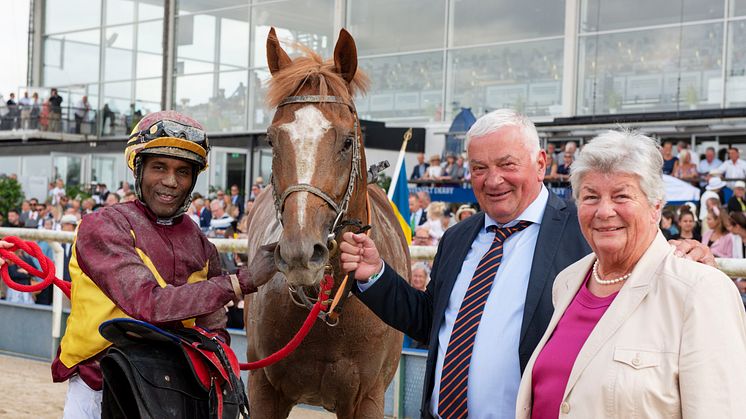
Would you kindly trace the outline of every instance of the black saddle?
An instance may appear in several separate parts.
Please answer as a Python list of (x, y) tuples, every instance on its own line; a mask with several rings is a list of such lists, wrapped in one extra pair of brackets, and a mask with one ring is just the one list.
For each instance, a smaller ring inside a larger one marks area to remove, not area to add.
[(103, 379), (102, 419), (138, 418), (147, 419), (181, 418), (186, 419), (231, 419), (248, 416), (248, 403), (235, 355), (225, 343), (215, 334), (199, 328), (165, 330), (144, 322), (132, 319), (115, 319), (103, 323), (98, 330), (112, 344), (100, 361)]

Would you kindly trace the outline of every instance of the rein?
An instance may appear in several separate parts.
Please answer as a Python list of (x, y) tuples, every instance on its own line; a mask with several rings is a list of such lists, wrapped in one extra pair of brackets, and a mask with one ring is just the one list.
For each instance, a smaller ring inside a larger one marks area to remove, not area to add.
[[(14, 245), (8, 249), (0, 249), (0, 258), (14, 263), (22, 268), (32, 275), (43, 279), (40, 283), (33, 285), (25, 285), (19, 284), (11, 279), (8, 271), (9, 267), (8, 264), (3, 264), (0, 268), (0, 275), (7, 286), (17, 291), (24, 292), (37, 292), (43, 290), (52, 283), (62, 290), (69, 300), (70, 296), (71, 283), (61, 280), (56, 277), (55, 266), (53, 262), (47, 257), (43, 253), (37, 243), (30, 241), (24, 241), (17, 237), (13, 236), (9, 236), (2, 239)], [(32, 257), (38, 260), (40, 265), (41, 270), (37, 270), (35, 267), (31, 266), (13, 252), (20, 249)]]

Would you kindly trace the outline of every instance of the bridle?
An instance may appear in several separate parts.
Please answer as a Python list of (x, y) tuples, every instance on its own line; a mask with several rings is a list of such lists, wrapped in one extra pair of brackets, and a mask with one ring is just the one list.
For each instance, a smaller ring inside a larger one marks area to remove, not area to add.
[[(277, 106), (277, 108), (290, 104), (299, 103), (329, 103), (340, 104), (349, 108), (354, 118), (351, 165), (347, 188), (341, 202), (337, 203), (330, 195), (317, 187), (308, 183), (300, 183), (289, 186), (280, 194), (276, 184), (274, 175), (271, 176), (272, 191), (277, 220), (283, 225), (282, 214), (286, 199), (295, 192), (307, 192), (320, 198), (335, 211), (335, 219), (327, 235), (327, 246), (330, 258), (334, 257), (338, 249), (336, 237), (343, 228), (350, 226), (359, 226), (357, 233), (366, 231), (370, 226), (363, 226), (359, 220), (342, 220), (348, 211), (350, 202), (356, 183), (357, 178), (362, 175), (359, 126), (359, 119), (354, 105), (337, 96), (311, 95), (285, 97)], [(324, 304), (331, 305), (329, 312), (319, 313), (319, 317), (330, 326), (334, 326), (338, 323), (343, 304), (350, 291), (350, 287), (353, 281), (345, 278), (334, 299), (327, 300)], [(298, 306), (311, 310), (316, 301), (307, 295), (303, 287), (297, 287), (289, 286), (290, 295), (293, 302)], [(333, 269), (330, 263), (325, 266), (325, 276), (333, 277)], [(327, 291), (326, 296), (331, 297), (331, 291)], [(273, 148), (273, 158), (277, 156)], [(367, 208), (368, 213), (371, 208)]]
[[(356, 180), (361, 174), (361, 166), (359, 124), (356, 110), (353, 104), (337, 96), (308, 95), (288, 96), (278, 104), (277, 108), (290, 104), (299, 103), (334, 103), (343, 105), (349, 108), (354, 118), (352, 150), (352, 159), (350, 173), (347, 188), (341, 202), (337, 203), (331, 196), (317, 187), (307, 183), (299, 183), (290, 186), (279, 195), (274, 175), (271, 176), (272, 190), (277, 219), (283, 225), (282, 213), (286, 199), (295, 192), (307, 192), (320, 198), (330, 206), (335, 211), (335, 219), (327, 236), (327, 246), (334, 240), (341, 220), (348, 210)], [(273, 159), (276, 153), (273, 148)]]

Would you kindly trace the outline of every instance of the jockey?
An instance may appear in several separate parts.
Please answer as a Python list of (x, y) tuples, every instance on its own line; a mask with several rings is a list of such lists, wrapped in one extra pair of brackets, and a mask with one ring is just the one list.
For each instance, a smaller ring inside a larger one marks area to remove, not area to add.
[(84, 217), (77, 230), (69, 267), (72, 279), (71, 310), (57, 356), (52, 365), (52, 375), (55, 382), (70, 380), (63, 418), (97, 418), (101, 416), (102, 375), (98, 362), (110, 344), (98, 332), (100, 323), (114, 318), (129, 317), (164, 327), (188, 327), (195, 325), (218, 332), (227, 341), (225, 305), (231, 301), (238, 301), (271, 278), (276, 271), (270, 248), (263, 248), (251, 269), (241, 268), (236, 275), (222, 275), (218, 251), (201, 232), (199, 226), (183, 215), (189, 206), (198, 174), (206, 168), (209, 146), (203, 127), (197, 121), (172, 111), (165, 111), (146, 115), (134, 129), (126, 146), (125, 159), (134, 176), (137, 200), (108, 207)]

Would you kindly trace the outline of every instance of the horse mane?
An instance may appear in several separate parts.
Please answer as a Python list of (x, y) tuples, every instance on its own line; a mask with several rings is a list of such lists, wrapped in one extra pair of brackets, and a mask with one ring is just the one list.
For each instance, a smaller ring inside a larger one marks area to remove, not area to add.
[(311, 87), (318, 91), (318, 95), (327, 96), (325, 95), (338, 96), (348, 103), (352, 103), (354, 96), (358, 94), (366, 94), (369, 82), (368, 76), (359, 68), (349, 85), (336, 71), (333, 60), (323, 60), (316, 52), (301, 44), (297, 44), (293, 46), (300, 50), (305, 54), (294, 59), (290, 65), (273, 75), (268, 84), (267, 103), (271, 108), (275, 108), (285, 97), (297, 95), (302, 87)]

